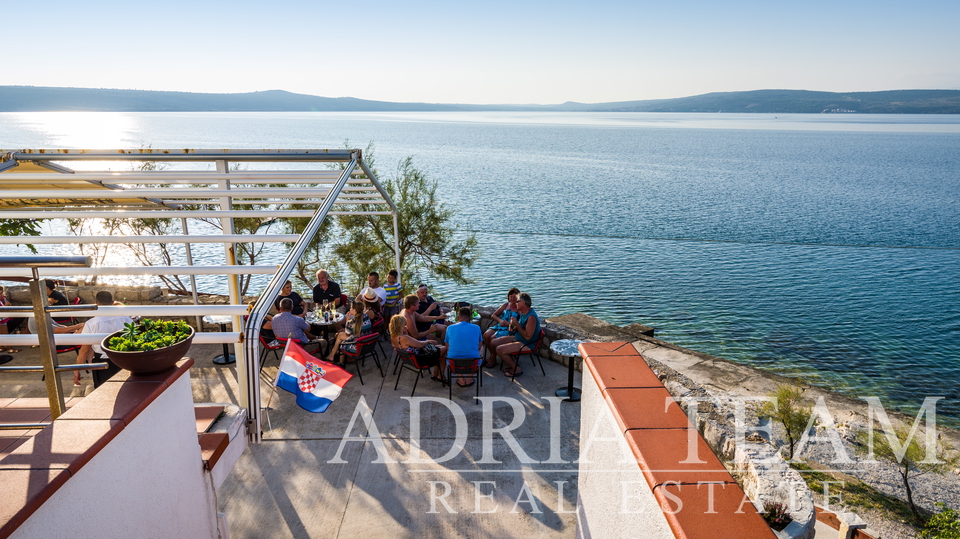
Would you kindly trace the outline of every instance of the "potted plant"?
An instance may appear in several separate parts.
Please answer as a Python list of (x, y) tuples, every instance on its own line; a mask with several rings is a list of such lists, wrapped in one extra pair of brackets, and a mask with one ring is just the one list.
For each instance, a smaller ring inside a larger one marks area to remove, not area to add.
[(784, 529), (792, 520), (792, 518), (784, 504), (777, 502), (768, 501), (764, 501), (762, 516), (764, 519), (773, 530), (780, 531)]
[(146, 319), (136, 322), (124, 324), (124, 329), (113, 333), (102, 340), (101, 347), (106, 355), (118, 366), (136, 374), (144, 375), (161, 373), (173, 368), (189, 349), (195, 334), (195, 330), (183, 320), (173, 321), (166, 321)]

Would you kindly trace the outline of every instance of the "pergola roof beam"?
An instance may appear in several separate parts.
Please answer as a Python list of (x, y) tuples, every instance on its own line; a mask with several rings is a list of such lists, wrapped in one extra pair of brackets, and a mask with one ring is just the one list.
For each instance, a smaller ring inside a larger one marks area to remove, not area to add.
[(293, 243), (301, 237), (296, 234), (277, 234), (273, 235), (261, 234), (250, 235), (236, 234), (234, 235), (192, 235), (188, 236), (172, 235), (156, 236), (152, 235), (126, 236), (0, 236), (0, 244), (78, 244), (101, 243), (126, 244), (175, 243)]

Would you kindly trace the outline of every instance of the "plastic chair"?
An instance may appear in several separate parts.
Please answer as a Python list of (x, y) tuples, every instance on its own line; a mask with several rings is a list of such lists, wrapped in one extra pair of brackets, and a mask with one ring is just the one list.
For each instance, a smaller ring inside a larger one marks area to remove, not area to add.
[[(367, 356), (372, 356), (382, 377), (385, 376), (375, 346), (379, 339), (379, 334), (375, 333), (370, 333), (355, 339), (353, 343), (355, 352), (351, 353), (348, 348), (341, 344), (340, 353), (345, 356), (355, 358), (354, 362), (358, 365), (357, 370), (362, 386), (363, 384), (362, 375), (360, 371)], [(344, 368), (348, 363), (344, 362)]]
[(386, 355), (381, 341), (385, 339), (389, 340), (389, 335), (387, 331), (385, 331), (387, 325), (384, 318), (380, 316), (380, 318), (373, 322), (371, 328), (373, 332), (378, 334), (378, 339), (376, 343), (379, 347), (381, 352), (386, 359)]
[(515, 352), (508, 355), (515, 358), (514, 376), (511, 376), (511, 382), (515, 381), (515, 375), (517, 368), (519, 365), (520, 356), (525, 355), (531, 355), (531, 361), (535, 361), (535, 365), (538, 362), (544, 377), (545, 373), (540, 357), (537, 353), (546, 334), (541, 326), (538, 338), (535, 344), (531, 345), (524, 345)]
[(415, 380), (411, 394), (413, 398), (419, 380), (423, 375), (424, 370), (432, 369), (433, 365), (420, 365), (417, 355), (403, 350), (399, 350), (395, 349), (397, 360), (400, 364), (401, 368), (396, 380), (394, 389), (396, 390), (401, 376), (404, 369), (416, 372), (418, 375)]
[[(455, 379), (471, 379), (476, 378), (476, 396), (479, 397), (479, 389), (482, 385), (482, 373), (480, 368), (481, 358), (468, 358), (464, 359), (458, 358), (447, 358), (446, 363), (447, 379), (449, 387), (449, 397), (452, 401), (452, 389)], [(479, 404), (479, 399), (476, 403)]]
[(262, 369), (268, 354), (272, 352), (278, 361), (281, 359), (279, 354), (285, 347), (285, 343), (281, 343), (278, 338), (268, 341), (265, 337), (263, 333), (259, 333), (259, 339), (261, 346), (260, 369)]

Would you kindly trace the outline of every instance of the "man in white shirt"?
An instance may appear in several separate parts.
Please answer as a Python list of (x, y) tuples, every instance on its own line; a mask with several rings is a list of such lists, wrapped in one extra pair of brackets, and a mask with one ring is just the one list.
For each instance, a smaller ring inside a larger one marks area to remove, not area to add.
[[(379, 283), (379, 273), (373, 271), (368, 274), (368, 287), (378, 296), (381, 308), (386, 301), (387, 297), (387, 292)], [(362, 290), (355, 300), (362, 301), (362, 297), (365, 290)]]
[[(110, 365), (107, 370), (94, 370), (92, 373), (95, 389), (121, 369), (110, 361), (103, 353), (99, 344), (81, 346), (78, 355), (77, 364), (104, 361)], [(124, 329), (124, 324), (134, 322), (129, 316), (98, 316), (90, 318), (84, 324), (80, 334), (109, 334)], [(107, 291), (101, 291), (96, 294), (96, 303), (101, 306), (111, 306), (115, 304), (111, 293)], [(80, 385), (80, 371), (74, 371), (74, 385)]]

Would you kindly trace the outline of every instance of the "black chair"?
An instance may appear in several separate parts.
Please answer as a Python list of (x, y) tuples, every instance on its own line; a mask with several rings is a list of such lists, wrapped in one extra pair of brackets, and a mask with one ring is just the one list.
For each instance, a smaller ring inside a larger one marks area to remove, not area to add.
[(260, 368), (262, 369), (268, 354), (272, 352), (277, 360), (280, 361), (280, 351), (285, 348), (285, 344), (276, 339), (268, 340), (267, 336), (262, 331), (259, 335), (259, 340), (261, 345)]
[[(385, 375), (375, 347), (379, 340), (379, 333), (369, 333), (358, 338), (352, 343), (354, 346), (354, 352), (350, 353), (350, 349), (341, 344), (340, 352), (344, 358), (349, 357), (354, 358), (354, 363), (357, 364), (357, 373), (363, 386), (362, 375), (360, 371), (367, 356), (372, 356), (382, 377)], [(345, 360), (343, 365), (344, 369), (348, 363)]]
[(531, 356), (531, 361), (538, 363), (544, 376), (546, 375), (540, 357), (537, 353), (546, 334), (541, 326), (538, 338), (535, 344), (531, 345), (524, 345), (514, 353), (508, 354), (515, 358), (514, 376), (511, 376), (511, 382), (515, 381), (515, 375), (516, 371), (519, 366), (520, 356), (527, 355)]
[(396, 380), (394, 389), (396, 390), (398, 386), (400, 376), (402, 375), (403, 370), (411, 370), (417, 374), (411, 393), (411, 397), (413, 397), (419, 380), (423, 375), (424, 370), (432, 369), (434, 365), (423, 365), (419, 363), (417, 355), (407, 351), (395, 349), (397, 359), (401, 367)]

